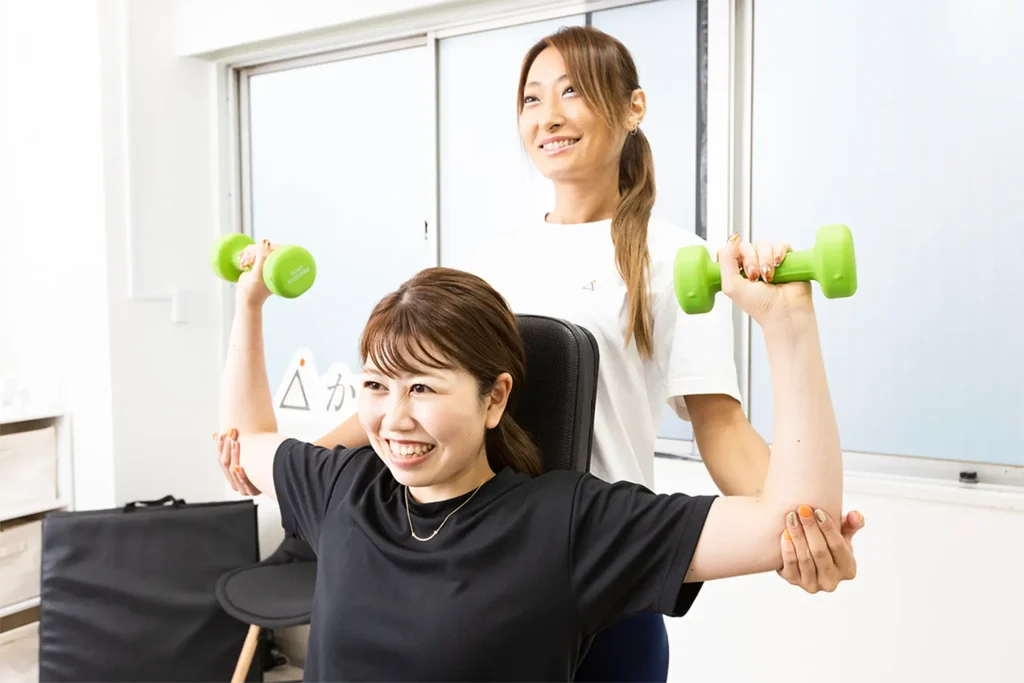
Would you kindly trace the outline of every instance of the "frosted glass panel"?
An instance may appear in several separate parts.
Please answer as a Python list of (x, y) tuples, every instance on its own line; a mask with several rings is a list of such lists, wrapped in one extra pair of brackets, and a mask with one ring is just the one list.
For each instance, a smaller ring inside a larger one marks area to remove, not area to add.
[[(638, 69), (641, 84), (646, 94), (649, 111), (641, 126), (651, 145), (656, 168), (657, 198), (653, 213), (689, 230), (695, 230), (697, 139), (696, 109), (697, 105), (696, 56), (697, 47), (696, 0), (659, 0), (654, 2), (592, 13), (593, 26), (617, 38), (630, 50)], [(666, 405), (659, 430), (660, 437), (689, 440), (693, 438), (691, 424), (682, 420)]]
[(252, 77), (250, 81), (253, 223), (255, 238), (307, 247), (317, 259), (317, 280), (312, 289), (296, 300), (273, 298), (266, 304), (265, 321), (267, 363), (272, 389), (279, 384), (296, 349), (309, 346), (322, 374), (332, 362), (344, 362), (354, 369), (359, 368), (358, 339), (369, 314), (378, 300), (414, 273), (436, 262), (423, 235), (431, 187), (431, 61), (425, 48), (415, 48)]
[(519, 137), (516, 109), (516, 92), (522, 60), (527, 50), (538, 40), (564, 26), (584, 24), (582, 15), (442, 39), (438, 44), (440, 167), (440, 252), (442, 265), (482, 273), (490, 266), (500, 240), (517, 231), (525, 220), (539, 221), (553, 204), (553, 192), (548, 181), (536, 171)]
[(641, 85), (647, 96), (648, 112), (641, 126), (651, 145), (656, 168), (657, 198), (653, 212), (677, 225), (693, 230), (695, 226), (697, 130), (696, 109), (697, 105), (696, 56), (697, 45), (696, 0), (658, 0), (652, 2), (593, 13), (591, 24), (621, 41), (631, 53), (637, 66)]
[[(811, 246), (818, 225), (845, 222), (853, 230), (858, 256), (860, 290), (852, 299), (826, 301), (814, 284), (827, 366), (845, 450), (1024, 465), (1024, 345), (1021, 341), (1022, 287), (1019, 272), (1024, 247), (1024, 87), (1024, 2), (841, 2), (802, 1), (758, 4), (754, 25), (753, 226), (755, 238), (786, 239), (796, 248)], [(773, 415), (770, 377), (760, 330), (754, 331), (751, 356), (751, 405), (754, 427), (770, 438)]]

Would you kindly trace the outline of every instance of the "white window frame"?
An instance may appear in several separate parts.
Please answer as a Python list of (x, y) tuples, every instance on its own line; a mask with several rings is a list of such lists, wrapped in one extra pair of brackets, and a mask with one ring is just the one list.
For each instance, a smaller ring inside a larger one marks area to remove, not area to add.
[[(429, 173), (433, 224), (429, 233), (439, 263), (437, 231), (439, 203), (437, 112), (437, 41), (445, 38), (650, 2), (656, 0), (490, 0), (469, 6), (439, 7), (309, 35), (306, 39), (208, 56), (220, 63), (218, 72), (221, 190), (221, 232), (251, 232), (248, 205), (250, 194), (246, 175), (248, 128), (243, 115), (247, 110), (245, 85), (249, 75), (393, 50), (414, 43), (427, 45), (434, 73), (433, 160)], [(745, 241), (751, 237), (751, 214), (753, 54), (755, 0), (708, 0), (707, 167), (707, 239), (710, 246), (723, 243), (731, 232), (738, 232)], [(978, 504), (1017, 507), (1024, 491), (1024, 468), (896, 454), (843, 452), (849, 490), (935, 500), (969, 500)], [(751, 326), (749, 318), (733, 305), (736, 364), (745, 411), (749, 420)], [(668, 457), (695, 460), (700, 458), (694, 441), (658, 438), (655, 449)], [(233, 307), (231, 293), (225, 293), (223, 303), (222, 349), (226, 347)], [(961, 472), (977, 473), (977, 483), (962, 483)]]

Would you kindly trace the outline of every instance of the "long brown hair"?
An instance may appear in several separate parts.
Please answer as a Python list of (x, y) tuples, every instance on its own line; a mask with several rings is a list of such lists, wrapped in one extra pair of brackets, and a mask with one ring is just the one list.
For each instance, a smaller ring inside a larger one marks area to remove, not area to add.
[(485, 444), (489, 465), (496, 472), (507, 466), (521, 473), (536, 476), (542, 472), (539, 450), (512, 415), (526, 372), (525, 352), (517, 321), (503, 297), (478, 276), (459, 270), (437, 267), (421, 271), (379, 302), (372, 312), (361, 337), (360, 350), (363, 362), (370, 361), (385, 374), (395, 376), (402, 372), (415, 373), (425, 368), (450, 369), (458, 367), (470, 373), (477, 381), (481, 398), (490, 393), (500, 373), (508, 372), (512, 379), (512, 389), (499, 425), (486, 433)]
[[(628, 289), (630, 329), (626, 336), (627, 346), (632, 336), (642, 357), (652, 357), (652, 323), (648, 294), (650, 261), (647, 243), (648, 223), (655, 200), (654, 163), (649, 141), (638, 127), (627, 136), (620, 157), (618, 185), (620, 199), (612, 218), (611, 231), (617, 267)], [(564, 60), (571, 83), (586, 103), (613, 130), (622, 129), (628, 114), (632, 93), (640, 88), (637, 69), (630, 53), (619, 40), (593, 27), (570, 26), (562, 28), (537, 42), (527, 53), (522, 64), (517, 97), (517, 112), (522, 113), (525, 87), (531, 66), (539, 54), (549, 47), (558, 51)]]

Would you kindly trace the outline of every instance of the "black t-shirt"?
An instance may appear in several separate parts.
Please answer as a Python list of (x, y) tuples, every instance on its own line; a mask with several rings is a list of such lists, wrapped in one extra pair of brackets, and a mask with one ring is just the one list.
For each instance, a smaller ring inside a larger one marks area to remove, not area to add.
[[(656, 495), (633, 483), (609, 484), (589, 474), (557, 471), (533, 479), (508, 468), (499, 472), (426, 543), (411, 538), (403, 488), (370, 447), (330, 450), (290, 439), (281, 444), (274, 462), (275, 487), (282, 512), (318, 553), (317, 578), (305, 673), (309, 681), (570, 681), (595, 632), (627, 616), (649, 610), (682, 617), (696, 597), (701, 585), (682, 583), (714, 496)], [(410, 513), (417, 536), (426, 537), (470, 494), (442, 502), (421, 505), (409, 496)]]

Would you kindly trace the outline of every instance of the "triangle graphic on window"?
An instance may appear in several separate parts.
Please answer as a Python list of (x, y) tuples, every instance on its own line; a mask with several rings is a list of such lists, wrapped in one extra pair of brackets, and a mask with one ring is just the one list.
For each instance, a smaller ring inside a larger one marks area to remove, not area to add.
[[(297, 367), (278, 408), (283, 408), (310, 411), (310, 407), (299, 371)], [(301, 397), (301, 405), (298, 404), (299, 397)]]

